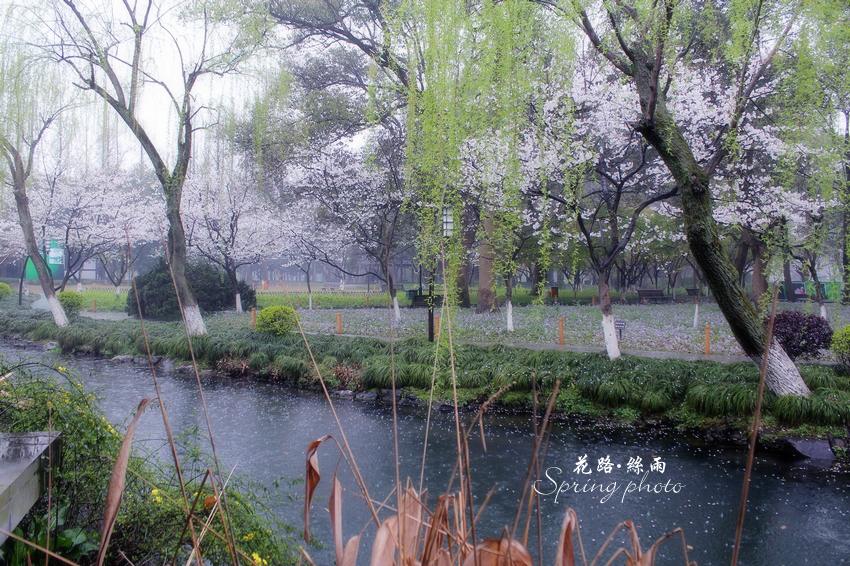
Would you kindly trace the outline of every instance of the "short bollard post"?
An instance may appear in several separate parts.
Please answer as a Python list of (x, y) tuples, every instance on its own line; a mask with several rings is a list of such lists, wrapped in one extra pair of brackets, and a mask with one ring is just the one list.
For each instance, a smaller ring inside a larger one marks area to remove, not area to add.
[(370, 301), (368, 293), (366, 296), (366, 307), (367, 309), (370, 308)]
[(562, 317), (560, 318), (559, 319), (559, 345), (564, 345), (564, 318)]
[(706, 355), (710, 355), (710, 325), (706, 323), (705, 328), (705, 353)]
[(434, 319), (434, 333), (435, 339), (439, 338), (440, 326), (440, 316), (435, 314)]
[(300, 309), (301, 307), (300, 297), (298, 297), (297, 300), (297, 308)]
[(257, 313), (256, 308), (252, 308), (251, 311), (251, 321), (252, 327), (255, 327), (256, 325)]
[(595, 306), (596, 304), (596, 296), (592, 296), (591, 306)]
[(96, 300), (93, 300), (92, 303), (92, 312), (96, 312), (97, 309)]
[(342, 334), (342, 313), (338, 311), (337, 316), (337, 334)]

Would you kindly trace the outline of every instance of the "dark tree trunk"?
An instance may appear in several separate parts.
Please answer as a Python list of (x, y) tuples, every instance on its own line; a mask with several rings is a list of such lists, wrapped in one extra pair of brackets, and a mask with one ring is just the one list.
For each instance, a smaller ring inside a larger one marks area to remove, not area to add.
[[(659, 153), (678, 185), (681, 198), (685, 231), (694, 259), (703, 272), (712, 293), (737, 340), (746, 354), (760, 366), (766, 347), (766, 329), (760, 317), (738, 280), (738, 273), (726, 254), (718, 236), (717, 226), (713, 216), (709, 175), (697, 162), (688, 144), (666, 107), (663, 91), (659, 92), (652, 70), (654, 66), (647, 56), (639, 56), (633, 68), (643, 116), (636, 128)], [(778, 344), (774, 343), (770, 351), (767, 372), (767, 384), (776, 395), (795, 394), (809, 396), (810, 392), (793, 363)]]
[(476, 309), (476, 313), (487, 313), (492, 311), (496, 308), (495, 303), (495, 295), (492, 289), (494, 276), (493, 270), (494, 256), (494, 251), (490, 243), (495, 231), (493, 220), (491, 214), (485, 214), (483, 222), (485, 235), (479, 246), (479, 270), (478, 297)]
[(784, 286), (785, 290), (785, 297), (787, 301), (792, 302), (796, 302), (796, 295), (794, 291), (791, 270), (791, 265), (790, 261), (785, 261), (783, 265)]

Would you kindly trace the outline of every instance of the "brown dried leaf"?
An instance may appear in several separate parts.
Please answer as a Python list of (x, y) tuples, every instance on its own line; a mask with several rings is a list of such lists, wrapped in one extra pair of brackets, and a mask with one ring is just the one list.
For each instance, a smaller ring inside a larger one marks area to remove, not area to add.
[(320, 480), (320, 475), (318, 469), (318, 464), (317, 451), (320, 445), (331, 437), (331, 435), (326, 435), (321, 438), (310, 443), (306, 453), (306, 471), (305, 475), (306, 493), (304, 508), (304, 513), (305, 529), (304, 533), (305, 541), (309, 544), (310, 540), (309, 527), (309, 515), (313, 494)]
[(401, 521), (400, 528), (402, 533), (397, 533), (397, 540), (401, 541), (403, 551), (406, 558), (415, 559), (417, 555), (419, 538), (422, 525), (422, 505), (414, 488), (408, 488), (403, 495), (401, 499), (402, 512), (400, 516)]
[(573, 533), (577, 530), (578, 522), (575, 511), (570, 507), (566, 513), (561, 532), (556, 557), (555, 566), (575, 566), (575, 558), (573, 540)]
[(487, 539), (476, 546), (474, 551), (466, 556), (462, 566), (532, 566), (532, 561), (529, 553), (521, 543), (513, 539), (501, 538), (503, 539)]
[(130, 424), (118, 453), (109, 483), (105, 506), (100, 546), (98, 552), (97, 565), (102, 566), (123, 495), (126, 474), (135, 427), (139, 419), (150, 402), (156, 399), (146, 398), (139, 403), (136, 414)]
[(336, 564), (341, 564), (343, 556), (342, 531), (342, 519), (341, 515), (342, 495), (342, 488), (341, 484), (338, 480), (335, 472), (332, 479), (332, 487), (328, 502), (331, 521), (332, 531), (334, 541), (336, 558)]
[(382, 524), (376, 533), (373, 545), (370, 566), (393, 566), (395, 563), (394, 558), (396, 546), (395, 538), (398, 528), (398, 516), (391, 516)]
[(217, 502), (217, 498), (213, 495), (204, 499), (203, 505), (205, 510), (209, 511)]
[(443, 543), (444, 533), (449, 530), (448, 519), (449, 495), (441, 495), (438, 500), (437, 505), (425, 533), (425, 541), (422, 556), (422, 563), (426, 565), (431, 563), (433, 557), (438, 555)]
[(349, 540), (345, 547), (341, 561), (337, 562), (338, 566), (355, 566), (359, 548), (360, 535), (356, 535)]

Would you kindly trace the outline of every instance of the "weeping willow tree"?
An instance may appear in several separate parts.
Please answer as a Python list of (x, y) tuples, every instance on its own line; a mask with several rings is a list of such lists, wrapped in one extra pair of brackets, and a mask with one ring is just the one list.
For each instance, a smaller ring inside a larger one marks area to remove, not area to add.
[(545, 184), (535, 153), (538, 143), (529, 117), (539, 102), (544, 73), (551, 67), (557, 46), (547, 45), (546, 22), (537, 17), (534, 5), (523, 1), (466, 3), (449, 0), (430, 0), (405, 5), (400, 17), (405, 21), (421, 22), (418, 35), (404, 35), (407, 47), (406, 59), (419, 71), (424, 88), (408, 89), (407, 148), (407, 178), (418, 194), (421, 231), (420, 246), (423, 256), (433, 262), (444, 256), (449, 291), (464, 257), (457, 233), (445, 239), (442, 219), (450, 210), (457, 223), (464, 206), (463, 195), (473, 190), (478, 204), (479, 276), (478, 312), (491, 311), (496, 305), (493, 286), (498, 275), (507, 283), (507, 329), (513, 330), (511, 302), (512, 280), (518, 270), (517, 253), (530, 237), (529, 226), (539, 240), (544, 270), (550, 256), (545, 212), (538, 211), (536, 223), (529, 218), (528, 202), (523, 195), (529, 184)]
[(3, 20), (3, 35), (0, 41), (0, 127), (0, 154), (5, 162), (0, 171), (0, 187), (10, 187), (15, 200), (19, 224), (22, 228), (27, 253), (35, 268), (40, 285), (47, 301), (55, 324), (61, 327), (69, 325), (69, 321), (55, 294), (51, 275), (45, 259), (40, 251), (34, 231), (27, 190), (39, 146), (43, 145), (51, 127), (68, 105), (64, 97), (60, 78), (48, 67), (21, 44), (9, 39), (6, 34), (13, 28), (21, 29), (21, 23), (17, 18), (18, 13), (10, 10)]

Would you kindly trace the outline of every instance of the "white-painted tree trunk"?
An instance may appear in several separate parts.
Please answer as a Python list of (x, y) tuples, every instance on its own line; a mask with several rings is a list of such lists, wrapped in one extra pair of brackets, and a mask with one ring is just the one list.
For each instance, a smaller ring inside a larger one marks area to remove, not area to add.
[(116, 298), (120, 298), (121, 290), (120, 286), (116, 284), (115, 289), (115, 294)]
[(507, 332), (514, 332), (514, 327), (512, 309), (512, 302), (508, 299), (506, 303), (507, 319)]
[(76, 285), (76, 291), (77, 293), (82, 294), (83, 292), (83, 286), (81, 281), (78, 281)]
[(184, 314), (188, 333), (192, 336), (198, 336), (206, 334), (206, 328), (198, 305), (184, 306)]
[(64, 327), (69, 325), (69, 321), (63, 308), (55, 294), (47, 297), (48, 302), (54, 322), (58, 327)]
[(311, 292), (308, 296), (308, 310), (313, 310), (313, 299), (312, 294)]
[(615, 326), (613, 314), (604, 315), (603, 313), (602, 322), (604, 340), (609, 360), (613, 360), (621, 356), (619, 348), (617, 334)]
[[(787, 395), (799, 395), (807, 397), (812, 394), (801, 378), (799, 372), (794, 363), (787, 355), (779, 343), (775, 339), (771, 345), (765, 381), (768, 388), (778, 396)], [(760, 368), (763, 361), (763, 356), (749, 356)]]
[(243, 312), (243, 308), (241, 298), (241, 294), (236, 292), (235, 297), (236, 312), (241, 313)]
[(820, 316), (823, 318), (828, 320), (827, 315), (827, 310), (825, 304), (821, 304), (820, 307)]
[(698, 328), (699, 318), (699, 302), (695, 303), (695, 309), (693, 321), (693, 327), (694, 329)]
[(393, 302), (394, 316), (397, 322), (401, 320), (400, 308), (397, 296), (393, 296)]

